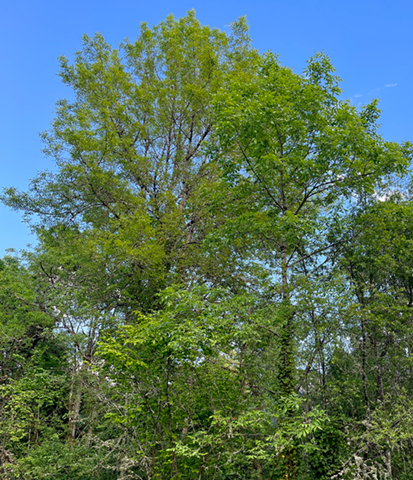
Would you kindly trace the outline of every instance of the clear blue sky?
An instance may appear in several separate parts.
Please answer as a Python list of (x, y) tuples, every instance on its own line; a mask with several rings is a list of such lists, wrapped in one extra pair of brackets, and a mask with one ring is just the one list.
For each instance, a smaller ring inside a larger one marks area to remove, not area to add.
[[(344, 98), (351, 98), (355, 104), (366, 103), (375, 97), (381, 99), (382, 117), (382, 133), (386, 139), (396, 141), (413, 140), (413, 97), (411, 90), (413, 75), (413, 63), (411, 51), (413, 44), (413, 2), (406, 0), (345, 0), (296, 0), (291, 2), (275, 0), (151, 0), (120, 1), (96, 0), (47, 1), (43, 0), (16, 0), (1, 3), (0, 17), (0, 188), (13, 185), (24, 189), (37, 172), (52, 167), (51, 160), (43, 158), (38, 133), (47, 129), (52, 119), (56, 100), (70, 95), (57, 76), (57, 57), (62, 54), (69, 56), (81, 46), (81, 35), (102, 32), (107, 41), (115, 45), (125, 37), (134, 38), (142, 20), (154, 25), (171, 13), (178, 17), (194, 7), (201, 22), (224, 29), (237, 17), (247, 15), (255, 47), (262, 51), (271, 50), (279, 54), (283, 63), (300, 71), (313, 53), (322, 50), (329, 54), (339, 74), (343, 79)], [(20, 249), (35, 241), (18, 213), (12, 212), (0, 204), (0, 257), (6, 248)]]

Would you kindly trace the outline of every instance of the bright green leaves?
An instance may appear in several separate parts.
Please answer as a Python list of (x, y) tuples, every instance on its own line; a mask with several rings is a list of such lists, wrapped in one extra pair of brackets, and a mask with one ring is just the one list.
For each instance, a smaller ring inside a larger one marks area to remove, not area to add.
[(267, 376), (263, 368), (265, 346), (271, 333), (262, 327), (267, 317), (275, 314), (265, 305), (258, 305), (254, 296), (231, 295), (229, 291), (195, 286), (191, 291), (169, 288), (161, 294), (163, 309), (148, 316), (137, 315), (134, 324), (124, 326), (99, 343), (98, 355), (104, 361), (103, 372), (109, 379), (113, 397), (124, 399), (119, 408), (108, 413), (108, 417), (117, 424), (140, 431), (141, 446), (136, 456), (141, 462), (155, 451), (160, 475), (167, 475), (170, 462), (176, 461), (176, 467), (184, 476), (202, 472), (209, 478), (207, 473), (211, 468), (220, 479), (242, 467), (246, 479), (258, 461), (267, 472), (283, 462), (284, 454), (293, 447), (300, 451), (313, 451), (318, 447), (312, 443), (312, 434), (323, 429), (327, 418), (320, 409), (307, 409), (304, 401), (294, 394), (284, 398), (274, 396), (266, 387), (271, 386), (271, 375)]
[[(133, 359), (132, 351), (136, 345), (147, 345), (150, 349), (155, 348), (158, 354), (165, 357), (170, 356), (173, 362), (188, 362), (193, 366), (211, 357), (222, 357), (222, 361), (234, 351), (230, 344), (231, 340), (235, 340), (237, 327), (234, 317), (235, 313), (230, 310), (231, 301), (224, 298), (227, 292), (218, 290), (210, 290), (202, 287), (193, 289), (191, 292), (169, 288), (162, 292), (160, 303), (165, 308), (149, 316), (138, 315), (133, 324), (121, 327), (115, 339), (109, 337), (100, 343), (99, 354), (113, 364), (116, 355), (123, 355), (114, 363), (123, 363), (128, 357), (132, 364), (136, 360), (136, 366), (145, 366), (148, 360)], [(139, 355), (139, 347), (134, 350)]]
[(296, 214), (310, 200), (325, 205), (362, 188), (371, 188), (383, 173), (399, 170), (407, 161), (400, 147), (382, 141), (375, 133), (374, 123), (379, 115), (374, 103), (364, 109), (360, 115), (350, 104), (338, 100), (337, 80), (332, 74), (333, 70), (328, 59), (320, 54), (310, 62), (306, 74), (299, 75), (280, 65), (275, 57), (269, 55), (263, 59), (255, 75), (248, 80), (235, 81), (216, 98), (217, 135), (222, 153), (222, 163), (229, 182), (250, 179), (251, 189), (264, 197), (269, 205), (279, 211), (291, 210)]
[[(181, 19), (170, 17), (151, 29), (143, 23), (136, 41), (126, 41), (117, 49), (112, 48), (99, 34), (92, 38), (85, 36), (82, 49), (76, 53), (73, 64), (62, 56), (60, 74), (64, 83), (72, 88), (76, 101), (58, 101), (56, 117), (50, 131), (44, 133), (45, 153), (55, 159), (57, 170), (54, 174), (43, 173), (31, 182), (30, 193), (20, 193), (11, 187), (3, 198), (8, 205), (21, 209), (30, 217), (40, 219), (39, 226), (64, 225), (78, 230), (77, 239), (61, 230), (59, 244), (75, 254), (77, 249), (82, 258), (88, 255), (102, 266), (107, 264), (113, 275), (100, 274), (100, 278), (113, 283), (111, 305), (122, 304), (123, 312), (141, 308), (148, 310), (154, 303), (154, 295), (170, 283), (185, 281), (196, 269), (201, 275), (214, 276), (217, 261), (203, 259), (199, 246), (213, 226), (212, 216), (207, 207), (208, 196), (218, 179), (218, 168), (205, 154), (203, 147), (212, 130), (211, 100), (222, 84), (242, 71), (248, 72), (257, 54), (250, 46), (245, 20), (235, 21), (231, 35), (200, 24), (191, 11)], [(126, 285), (134, 300), (132, 305), (123, 302), (115, 292)], [(143, 291), (147, 283), (151, 293)]]

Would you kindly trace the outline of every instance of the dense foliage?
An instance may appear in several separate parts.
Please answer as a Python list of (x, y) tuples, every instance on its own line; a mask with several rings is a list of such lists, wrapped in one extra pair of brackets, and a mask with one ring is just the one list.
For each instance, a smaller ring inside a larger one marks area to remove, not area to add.
[(72, 62), (62, 56), (60, 78), (74, 91), (73, 101), (59, 100), (52, 128), (42, 135), (46, 153), (56, 162), (53, 171), (39, 174), (24, 193), (10, 187), (3, 192), (3, 203), (24, 212), (40, 240), (35, 250), (0, 259), (0, 476), (6, 480), (218, 479), (413, 479), (413, 311), (413, 205), (410, 175), (412, 145), (384, 141), (378, 131), (379, 112), (376, 100), (360, 109), (340, 99), (339, 81), (327, 55), (315, 54), (301, 75), (282, 65), (274, 54), (261, 55), (251, 47), (246, 21), (242, 18), (232, 24), (230, 34), (201, 25), (192, 12), (180, 19), (169, 17), (153, 29), (142, 23), (138, 39), (114, 49), (99, 35), (87, 38)]

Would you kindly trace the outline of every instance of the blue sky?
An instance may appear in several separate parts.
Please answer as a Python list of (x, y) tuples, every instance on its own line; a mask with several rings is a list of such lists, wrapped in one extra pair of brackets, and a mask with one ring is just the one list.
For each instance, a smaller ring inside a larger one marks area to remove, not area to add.
[[(54, 115), (55, 102), (60, 98), (68, 97), (70, 93), (61, 83), (56, 74), (58, 69), (57, 57), (63, 54), (70, 57), (75, 50), (80, 48), (82, 35), (102, 32), (107, 41), (115, 45), (125, 37), (134, 38), (142, 20), (154, 25), (171, 13), (178, 17), (184, 15), (187, 10), (195, 9), (200, 22), (223, 29), (232, 21), (242, 15), (247, 15), (254, 44), (261, 52), (271, 50), (279, 54), (281, 62), (301, 72), (306, 60), (315, 52), (323, 50), (330, 56), (339, 76), (343, 79), (343, 96), (360, 105), (379, 97), (383, 111), (381, 132), (386, 139), (396, 141), (413, 140), (413, 97), (411, 90), (413, 63), (411, 52), (413, 36), (413, 1), (380, 1), (352, 0), (342, 1), (312, 0), (281, 1), (275, 0), (144, 0), (125, 0), (118, 2), (103, 0), (73, 0), (69, 2), (36, 0), (3, 2), (0, 11), (0, 142), (0, 188), (14, 185), (23, 190), (38, 171), (53, 168), (52, 161), (43, 157), (38, 133), (47, 129)], [(18, 214), (0, 205), (0, 257), (8, 247), (19, 250), (36, 241)]]

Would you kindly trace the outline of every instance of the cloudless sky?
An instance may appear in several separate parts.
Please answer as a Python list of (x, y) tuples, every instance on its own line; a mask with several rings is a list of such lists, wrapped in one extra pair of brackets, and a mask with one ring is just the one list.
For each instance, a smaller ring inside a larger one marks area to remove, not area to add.
[[(194, 8), (201, 23), (227, 30), (229, 23), (240, 16), (247, 15), (254, 46), (261, 52), (271, 50), (279, 54), (282, 63), (300, 72), (305, 65), (306, 60), (316, 52), (323, 50), (330, 56), (339, 76), (343, 79), (343, 98), (349, 98), (357, 105), (365, 104), (373, 98), (380, 98), (383, 112), (381, 133), (388, 140), (398, 141), (413, 140), (413, 97), (411, 90), (413, 75), (413, 60), (411, 52), (413, 44), (413, 2), (406, 0), (311, 0), (280, 1), (276, 0), (123, 0), (118, 1), (98, 0), (16, 0), (1, 2), (0, 15), (0, 189), (12, 185), (24, 190), (37, 171), (53, 168), (52, 160), (45, 158), (41, 152), (42, 145), (38, 133), (48, 128), (54, 115), (55, 101), (70, 96), (70, 91), (62, 85), (57, 75), (58, 67), (57, 57), (64, 54), (70, 58), (76, 49), (81, 49), (81, 35), (101, 32), (109, 43), (116, 45), (126, 37), (133, 39), (137, 35), (140, 22), (145, 21), (150, 25), (157, 24), (172, 12), (177, 18)], [(27, 226), (21, 223), (21, 215), (0, 205), (0, 256), (9, 248), (20, 249), (35, 241)]]

